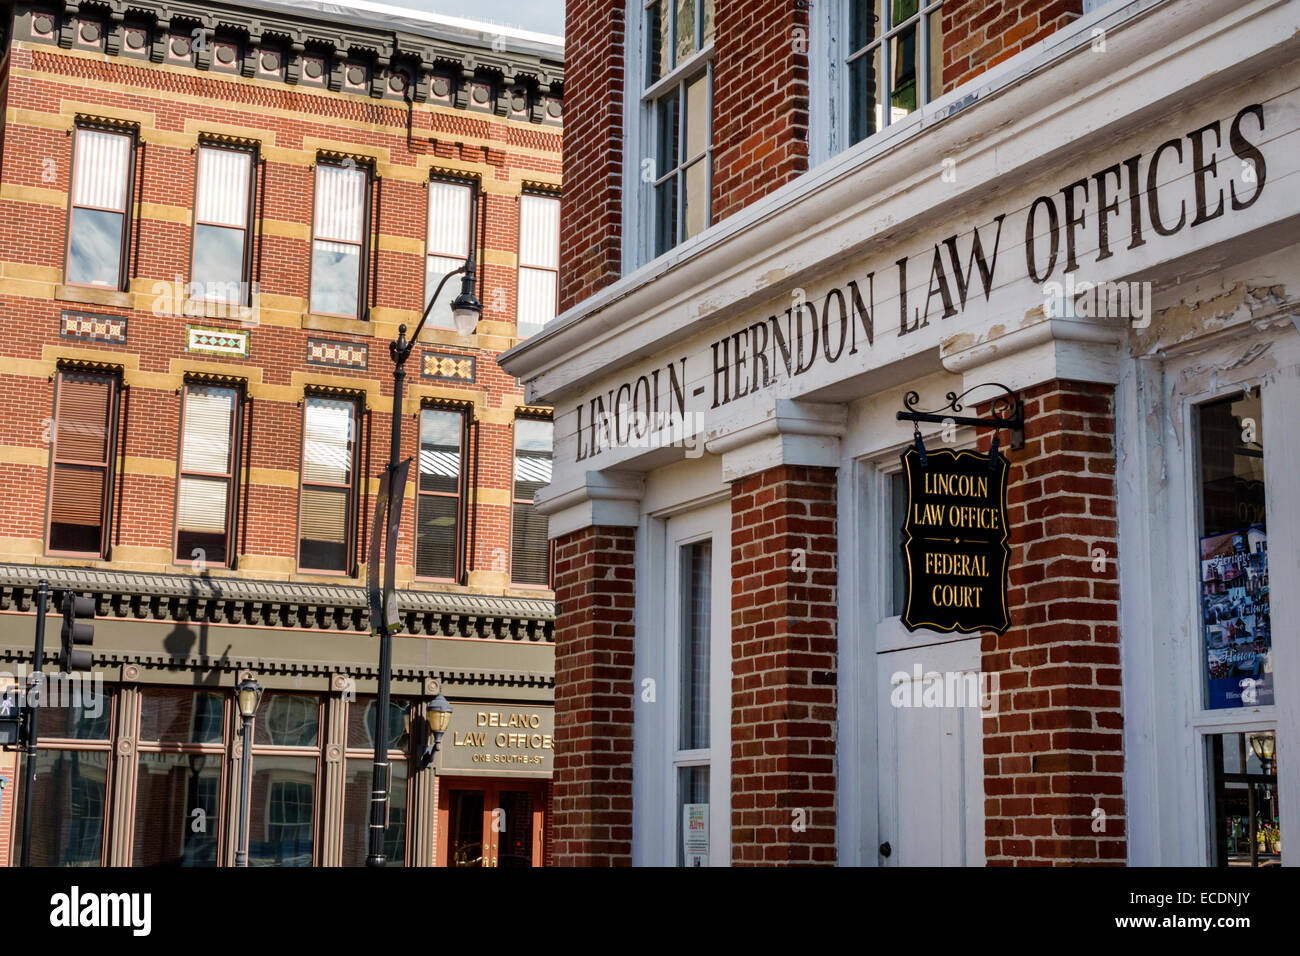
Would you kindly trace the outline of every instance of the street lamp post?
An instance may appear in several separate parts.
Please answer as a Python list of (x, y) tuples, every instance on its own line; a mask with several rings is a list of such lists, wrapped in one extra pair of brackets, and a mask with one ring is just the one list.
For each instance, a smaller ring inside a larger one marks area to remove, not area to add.
[[(389, 510), (394, 507), (394, 499), (402, 491), (392, 488), (391, 483), (399, 468), (401, 441), (402, 405), (406, 363), (419, 337), (421, 331), (446, 282), (454, 275), (462, 275), (461, 293), (450, 303), (456, 328), (461, 337), (472, 334), (481, 315), (482, 307), (475, 294), (475, 262), (472, 255), (463, 266), (443, 276), (427, 305), (411, 338), (407, 341), (405, 324), (399, 325), (399, 338), (390, 344), (390, 355), (394, 364), (394, 382), (390, 440), (390, 454), (387, 469), (390, 482)], [(389, 766), (387, 758), (391, 671), (392, 637), (387, 626), (379, 626), (380, 654), (372, 795), (367, 866), (385, 866), (384, 834), (389, 790)], [(392, 597), (384, 595), (384, 608)], [(394, 553), (390, 543), (387, 554)]]
[(250, 677), (242, 680), (237, 689), (237, 703), (242, 723), (242, 756), (238, 835), (235, 866), (248, 867), (248, 828), (249, 796), (251, 777), (252, 724), (263, 694), (263, 687)]

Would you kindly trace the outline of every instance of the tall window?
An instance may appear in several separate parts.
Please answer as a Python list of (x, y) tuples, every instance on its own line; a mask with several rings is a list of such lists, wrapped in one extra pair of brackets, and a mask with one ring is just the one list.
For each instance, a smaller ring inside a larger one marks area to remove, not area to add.
[(559, 199), (555, 196), (525, 193), (520, 197), (519, 214), (519, 257), (517, 323), (519, 337), (523, 338), (538, 333), (556, 314), (557, 294), (559, 227)]
[(268, 691), (263, 697), (254, 722), (251, 793), (248, 810), (249, 865), (311, 867), (315, 856), (315, 832), (320, 755), (321, 700), (314, 696)]
[(235, 502), (235, 488), (239, 391), (233, 387), (186, 383), (184, 395), (181, 459), (178, 486), (176, 530), (176, 561), (225, 566), (230, 564)]
[(548, 525), (547, 518), (537, 512), (534, 502), (535, 493), (551, 481), (553, 450), (553, 422), (540, 419), (520, 418), (515, 421), (512, 515), (511, 580), (518, 584), (545, 586), (550, 584)]
[(248, 240), (253, 156), (252, 151), (201, 144), (197, 153), (195, 212), (191, 297), (235, 304), (244, 304), (249, 245)]
[(304, 569), (348, 572), (351, 552), (351, 529), (354, 525), (353, 495), (356, 403), (350, 399), (336, 399), (308, 394), (304, 403), (303, 450), (299, 527), (299, 566)]
[(942, 91), (942, 0), (850, 0), (848, 33), (849, 122), (852, 142), (857, 142), (881, 130), (938, 96)]
[[(347, 748), (345, 765), (342, 834), (342, 866), (364, 866), (369, 846), (369, 821), (376, 723), (378, 704), (374, 697), (361, 697), (347, 708)], [(390, 700), (388, 717), (390, 788), (384, 843), (388, 865), (401, 866), (406, 864), (408, 786), (409, 720), (413, 713), (410, 700)]]
[(647, 70), (645, 104), (651, 115), (656, 143), (653, 188), (655, 252), (656, 256), (705, 229), (711, 222), (710, 198), (712, 171), (712, 66), (704, 54), (712, 48), (714, 0), (651, 0), (646, 5)]
[(130, 133), (78, 127), (75, 134), (74, 159), (65, 279), (68, 284), (96, 286), (118, 289), (122, 287), (129, 232), (127, 228), (134, 136)]
[(425, 408), (421, 412), (419, 479), (417, 502), (416, 573), (417, 577), (455, 580), (460, 565), (461, 507), (463, 496), (463, 448), (465, 416), (463, 411), (443, 408)]
[[(464, 265), (472, 248), (474, 221), (474, 188), (470, 183), (434, 179), (428, 185), (428, 234), (426, 251), (425, 306), (434, 294), (443, 278), (449, 273)], [(455, 328), (450, 304), (460, 287), (450, 290), (445, 290), (439, 304), (430, 315), (430, 323), (436, 327)]]
[(316, 167), (310, 311), (321, 314), (349, 318), (360, 318), (365, 270), (369, 170), (352, 164), (339, 164), (320, 162)]
[(111, 495), (117, 379), (109, 376), (60, 371), (57, 384), (48, 515), (47, 548), (51, 553), (85, 555), (97, 558), (103, 556)]
[[(712, 559), (712, 541), (704, 540), (680, 548), (680, 589), (679, 704), (677, 741), (675, 760), (677, 777), (678, 865), (707, 865), (707, 838), (710, 780), (708, 753), (710, 746), (711, 567)], [(703, 852), (693, 854), (693, 835), (698, 830), (704, 838)]]

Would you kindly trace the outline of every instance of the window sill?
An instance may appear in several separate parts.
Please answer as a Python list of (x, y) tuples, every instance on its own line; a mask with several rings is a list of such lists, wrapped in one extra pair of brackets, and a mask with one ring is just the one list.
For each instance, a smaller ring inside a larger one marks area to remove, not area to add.
[(62, 300), (86, 304), (93, 304), (125, 308), (130, 308), (132, 303), (132, 297), (130, 293), (106, 288), (72, 285), (61, 283), (55, 286), (55, 298)]
[(374, 336), (374, 326), (368, 321), (355, 319), (351, 319), (308, 313), (302, 316), (301, 328), (312, 330), (357, 335)]

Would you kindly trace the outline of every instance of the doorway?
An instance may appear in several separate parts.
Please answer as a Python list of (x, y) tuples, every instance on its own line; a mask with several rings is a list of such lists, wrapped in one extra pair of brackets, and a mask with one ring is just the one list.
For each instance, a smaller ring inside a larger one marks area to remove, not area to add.
[(478, 781), (470, 779), (445, 778), (440, 781), (439, 814), (439, 865), (455, 867), (539, 867), (543, 864), (545, 796), (545, 783), (524, 781)]

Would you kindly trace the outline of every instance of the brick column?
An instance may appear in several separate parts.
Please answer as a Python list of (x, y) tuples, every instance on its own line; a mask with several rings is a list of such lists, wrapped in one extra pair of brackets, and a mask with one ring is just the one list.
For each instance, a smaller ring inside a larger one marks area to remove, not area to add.
[(555, 540), (555, 748), (552, 811), (553, 862), (559, 866), (631, 865), (632, 831), (632, 773), (635, 528), (598, 526), (574, 531)]
[(732, 859), (734, 864), (832, 864), (836, 863), (835, 740), (837, 665), (836, 606), (836, 472), (834, 468), (782, 465), (734, 481), (732, 487)]
[[(1014, 626), (1002, 635), (983, 635), (983, 669), (999, 677), (998, 713), (984, 718), (987, 861), (990, 865), (1123, 863), (1126, 854), (1121, 711), (1113, 390), (1110, 386), (1057, 380), (1024, 390), (1027, 440), (1023, 451), (1011, 452), (1008, 500), (1012, 547), (1009, 601)], [(980, 444), (987, 451), (990, 437), (986, 432)], [(1105, 817), (1092, 817), (1098, 807)]]

